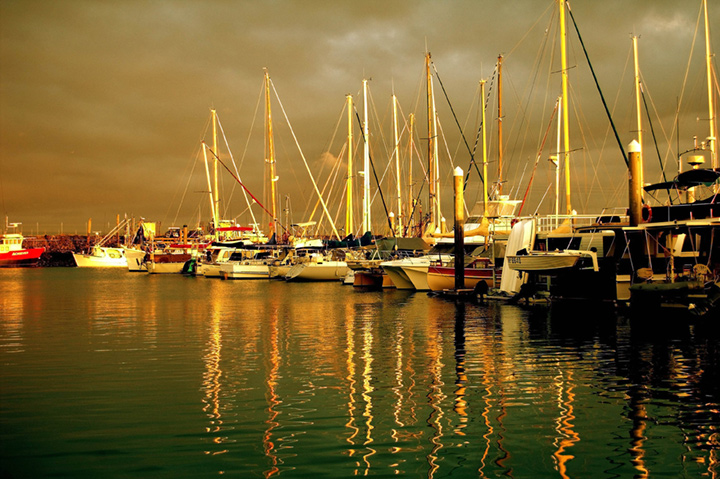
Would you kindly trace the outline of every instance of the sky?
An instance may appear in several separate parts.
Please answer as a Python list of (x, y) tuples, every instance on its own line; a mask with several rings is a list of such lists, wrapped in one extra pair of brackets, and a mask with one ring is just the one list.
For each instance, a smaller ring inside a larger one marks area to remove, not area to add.
[[(85, 233), (90, 218), (93, 231), (105, 232), (115, 224), (117, 215), (142, 218), (169, 226), (194, 225), (210, 216), (201, 140), (211, 141), (207, 128), (211, 109), (216, 108), (229, 150), (220, 147), (220, 158), (229, 164), (231, 151), (244, 185), (263, 203), (264, 142), (262, 93), (264, 68), (271, 78), (279, 197), (292, 222), (306, 221), (317, 200), (303, 157), (320, 189), (326, 184), (328, 211), (343, 226), (344, 142), (347, 136), (346, 95), (351, 94), (362, 118), (362, 81), (368, 79), (371, 152), (389, 210), (394, 210), (394, 169), (386, 170), (393, 148), (391, 95), (398, 97), (403, 162), (412, 161), (415, 191), (420, 188), (427, 137), (424, 72), (425, 51), (433, 56), (435, 98), (442, 135), (440, 160), (443, 210), (452, 215), (451, 171), (456, 165), (467, 171), (480, 122), (479, 82), (486, 79), (489, 92), (487, 122), (490, 182), (497, 178), (497, 57), (503, 54), (503, 193), (522, 200), (535, 169), (523, 213), (550, 213), (554, 204), (554, 167), (547, 160), (556, 141), (553, 106), (560, 91), (556, 1), (550, 0), (369, 1), (191, 1), (5, 0), (0, 3), (0, 208), (10, 222), (22, 222), (24, 234)], [(646, 182), (662, 181), (659, 164), (666, 163), (669, 178), (677, 174), (676, 154), (708, 136), (703, 27), (697, 29), (701, 0), (574, 0), (569, 3), (624, 146), (636, 136), (631, 35), (638, 35), (640, 69), (657, 147), (652, 144), (651, 125), (643, 125)], [(627, 171), (569, 17), (568, 21), (573, 208), (583, 215), (627, 204)], [(253, 221), (235, 179), (221, 168), (220, 190), (223, 215), (245, 224)], [(465, 196), (470, 210), (477, 201), (482, 184), (473, 167)], [(405, 127), (409, 113), (416, 114), (416, 157), (408, 161), (409, 141)], [(720, 6), (710, 2), (710, 29), (720, 24)], [(381, 199), (376, 193), (372, 215), (377, 222), (384, 218)], [(356, 144), (355, 163), (362, 161), (361, 145)], [(674, 125), (680, 103), (679, 134)]]

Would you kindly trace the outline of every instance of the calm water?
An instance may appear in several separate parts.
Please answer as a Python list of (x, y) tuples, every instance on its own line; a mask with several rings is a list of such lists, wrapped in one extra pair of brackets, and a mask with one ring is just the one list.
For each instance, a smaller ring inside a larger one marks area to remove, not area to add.
[(200, 478), (227, 475), (234, 477), (347, 477), (351, 476), (563, 478), (716, 477), (720, 474), (720, 332), (701, 325), (640, 326), (606, 312), (578, 311), (567, 313), (497, 304), (460, 306), (416, 292), (360, 292), (348, 286), (257, 281), (227, 281), (85, 269), (57, 268), (0, 271), (0, 477), (65, 477)]

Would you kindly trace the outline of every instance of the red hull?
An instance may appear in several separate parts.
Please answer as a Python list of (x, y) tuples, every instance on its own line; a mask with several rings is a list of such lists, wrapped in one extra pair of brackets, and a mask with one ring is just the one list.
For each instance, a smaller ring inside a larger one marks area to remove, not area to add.
[(11, 251), (4, 253), (0, 253), (0, 267), (28, 267), (37, 266), (40, 257), (45, 250), (45, 248), (32, 248), (30, 249), (23, 249)]

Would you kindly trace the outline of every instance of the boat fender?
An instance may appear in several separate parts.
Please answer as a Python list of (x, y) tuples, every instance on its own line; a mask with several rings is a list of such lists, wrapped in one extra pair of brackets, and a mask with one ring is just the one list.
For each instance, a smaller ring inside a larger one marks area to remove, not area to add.
[(641, 214), (643, 222), (647, 223), (651, 222), (652, 218), (652, 209), (650, 205), (646, 204), (642, 206)]

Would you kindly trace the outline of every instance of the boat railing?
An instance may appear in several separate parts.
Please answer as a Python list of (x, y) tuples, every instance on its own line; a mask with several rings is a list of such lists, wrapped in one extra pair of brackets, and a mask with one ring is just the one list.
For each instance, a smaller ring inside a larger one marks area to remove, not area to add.
[(604, 223), (619, 223), (628, 220), (625, 215), (614, 214), (604, 212), (592, 215), (552, 215), (536, 217), (537, 223), (537, 232), (551, 232), (563, 226), (569, 226), (573, 229), (583, 227), (593, 226)]

